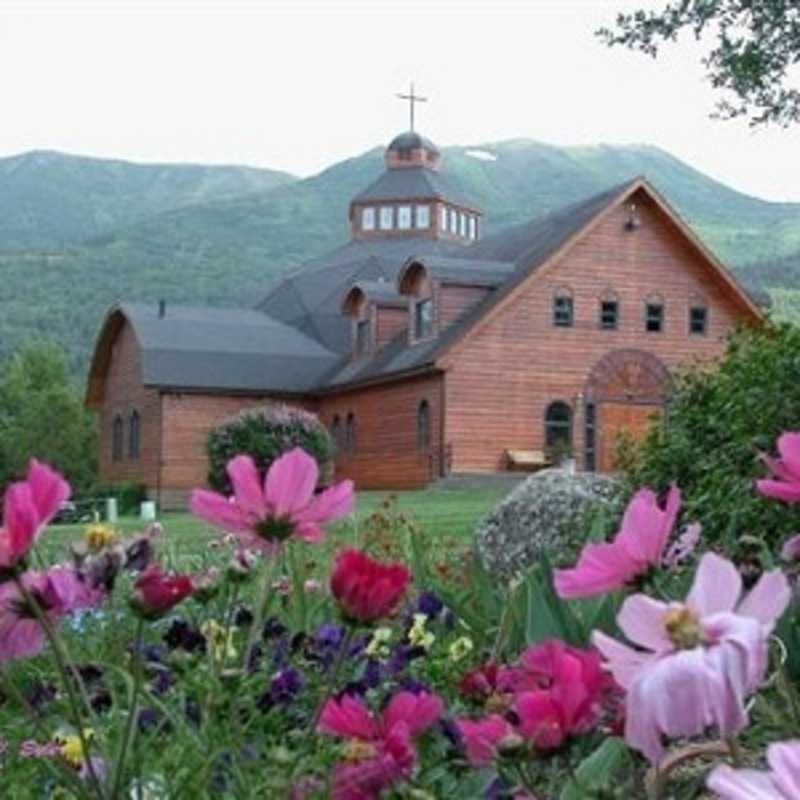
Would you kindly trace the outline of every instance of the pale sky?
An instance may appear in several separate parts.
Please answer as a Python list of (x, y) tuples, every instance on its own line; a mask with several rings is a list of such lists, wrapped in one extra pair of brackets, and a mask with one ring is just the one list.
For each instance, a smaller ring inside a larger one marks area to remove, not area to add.
[(702, 171), (738, 189), (769, 199), (800, 201), (800, 127), (751, 131), (745, 121), (722, 122), (709, 119), (715, 99), (699, 62), (701, 51), (689, 37), (664, 51), (658, 59), (602, 45), (592, 32), (626, 8), (663, 6), (666, 0), (325, 0), (95, 0), (0, 0), (0, 156), (42, 148), (96, 156), (165, 162), (237, 163), (281, 169), (305, 176), (388, 141), (407, 126), (407, 106), (394, 97), (412, 81), (431, 100), (419, 108), (417, 127), (441, 146), (525, 137), (553, 144), (644, 143), (660, 146)]

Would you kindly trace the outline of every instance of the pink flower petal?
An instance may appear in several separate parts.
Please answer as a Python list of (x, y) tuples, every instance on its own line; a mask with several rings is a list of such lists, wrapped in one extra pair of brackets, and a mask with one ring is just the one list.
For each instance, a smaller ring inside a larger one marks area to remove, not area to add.
[(790, 563), (800, 560), (800, 534), (796, 534), (787, 540), (786, 540), (781, 550), (781, 559), (787, 562)]
[(767, 759), (772, 772), (772, 778), (777, 787), (783, 792), (786, 798), (800, 798), (800, 740), (793, 740), (770, 745), (767, 750)]
[(315, 460), (300, 448), (295, 448), (274, 461), (270, 467), (265, 480), (265, 495), (272, 514), (276, 516), (290, 516), (294, 518), (295, 513), (304, 509), (311, 499), (318, 481), (318, 468)]
[(311, 500), (306, 507), (299, 510), (292, 516), (299, 523), (309, 522), (322, 524), (334, 521), (348, 515), (353, 511), (355, 500), (353, 481), (345, 480), (329, 488)]
[(606, 666), (612, 673), (615, 680), (621, 687), (628, 689), (644, 667), (651, 663), (656, 657), (652, 654), (635, 650), (598, 631), (594, 631), (592, 635), (592, 643), (601, 653), (607, 661)]
[(634, 495), (625, 513), (620, 531), (615, 542), (624, 547), (631, 557), (640, 564), (642, 568), (648, 565), (655, 565), (660, 563), (669, 537), (675, 524), (681, 505), (681, 493), (674, 484), (669, 490), (664, 511), (659, 507), (656, 495), (650, 489), (641, 489)]
[(29, 484), (22, 482), (10, 484), (4, 498), (4, 517), (6, 544), (3, 548), (10, 560), (10, 564), (15, 563), (26, 555), (35, 541), (39, 526), (39, 515), (35, 505)]
[(626, 599), (617, 617), (617, 621), (620, 627), (630, 641), (657, 653), (673, 650), (674, 646), (668, 637), (664, 625), (664, 618), (669, 609), (667, 604), (650, 598), (642, 594), (637, 594)]
[(232, 533), (242, 533), (250, 530), (250, 520), (237, 505), (218, 493), (205, 490), (194, 490), (191, 496), (190, 504), (191, 512), (196, 516), (215, 526)]
[(800, 483), (792, 483), (765, 479), (756, 481), (757, 490), (763, 495), (789, 503), (800, 502)]
[(321, 713), (318, 725), (318, 730), (323, 733), (368, 741), (378, 738), (380, 733), (378, 725), (369, 710), (360, 700), (346, 694), (339, 700), (334, 699), (328, 700)]
[(559, 597), (566, 599), (590, 596), (619, 589), (640, 572), (640, 566), (625, 550), (614, 543), (586, 544), (576, 566), (571, 569), (554, 571), (554, 584)]
[(689, 607), (702, 617), (722, 611), (733, 611), (742, 591), (741, 575), (730, 561), (710, 552), (703, 555), (698, 566), (694, 581), (686, 602)]
[(745, 616), (753, 617), (771, 630), (777, 621), (786, 609), (791, 599), (791, 590), (786, 577), (779, 569), (763, 574), (738, 607), (735, 613)]
[(59, 473), (48, 466), (32, 459), (29, 466), (26, 481), (30, 487), (33, 500), (38, 512), (40, 527), (48, 524), (60, 509), (62, 505), (71, 495), (71, 490), (70, 486)]
[(513, 733), (511, 725), (503, 718), (496, 713), (482, 720), (474, 721), (463, 719), (455, 721), (461, 735), (470, 765), (478, 768), (489, 765), (495, 758), (499, 744)]
[(444, 709), (444, 704), (438, 696), (425, 692), (418, 694), (405, 691), (396, 694), (390, 702), (383, 715), (383, 724), (386, 731), (391, 731), (394, 726), (401, 722), (407, 724), (411, 737), (416, 737), (425, 731), (439, 719)]
[(791, 796), (777, 793), (775, 785), (767, 774), (756, 770), (748, 769), (734, 769), (728, 765), (720, 765), (713, 770), (707, 781), (707, 787), (713, 791), (722, 800), (788, 800)]
[(253, 459), (246, 455), (239, 455), (229, 461), (226, 468), (232, 485), (236, 502), (242, 510), (256, 518), (260, 519), (266, 517), (268, 510), (267, 505), (261, 485), (260, 475)]
[(783, 467), (790, 472), (795, 481), (800, 481), (800, 433), (784, 433), (779, 438), (777, 444), (777, 448), (780, 455)]

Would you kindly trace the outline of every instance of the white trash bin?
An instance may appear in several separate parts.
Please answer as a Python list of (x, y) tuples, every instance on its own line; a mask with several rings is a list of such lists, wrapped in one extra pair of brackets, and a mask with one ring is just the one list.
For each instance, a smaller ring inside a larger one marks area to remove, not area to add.
[(106, 499), (105, 510), (105, 519), (110, 524), (116, 524), (118, 520), (118, 503), (116, 498), (111, 497)]
[(143, 522), (152, 522), (156, 520), (156, 503), (153, 501), (142, 501), (140, 507), (140, 517)]

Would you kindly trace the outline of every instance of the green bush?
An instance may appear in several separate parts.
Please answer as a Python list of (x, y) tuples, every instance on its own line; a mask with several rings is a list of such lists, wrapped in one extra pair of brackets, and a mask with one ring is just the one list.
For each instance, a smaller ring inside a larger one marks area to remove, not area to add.
[(704, 546), (723, 545), (730, 553), (740, 552), (743, 544), (760, 546), (759, 539), (773, 549), (800, 528), (800, 510), (757, 494), (753, 481), (768, 473), (758, 454), (774, 452), (777, 437), (786, 430), (800, 430), (800, 328), (785, 324), (757, 330), (745, 329), (732, 334), (725, 354), (715, 369), (696, 367), (678, 376), (663, 419), (638, 448), (627, 447), (625, 465), (630, 490), (645, 485), (663, 491), (674, 480), (684, 492), (685, 518), (702, 520)]
[(265, 471), (282, 454), (296, 447), (301, 447), (316, 459), (322, 470), (330, 463), (334, 450), (332, 438), (317, 416), (301, 409), (283, 405), (274, 405), (246, 411), (214, 428), (209, 435), (207, 442), (207, 450), (210, 466), (208, 480), (210, 486), (220, 492), (228, 494), (232, 491), (226, 469), (229, 460), (239, 454), (251, 455), (260, 470)]

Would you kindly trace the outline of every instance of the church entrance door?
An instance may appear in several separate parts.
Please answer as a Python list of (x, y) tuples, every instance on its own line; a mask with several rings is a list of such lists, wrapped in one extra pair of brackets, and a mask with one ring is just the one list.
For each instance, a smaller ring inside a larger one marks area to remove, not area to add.
[(664, 413), (661, 406), (625, 403), (605, 402), (600, 405), (600, 430), (598, 460), (597, 468), (602, 472), (614, 472), (618, 467), (616, 460), (618, 444), (623, 436), (638, 442), (643, 440), (652, 425)]

